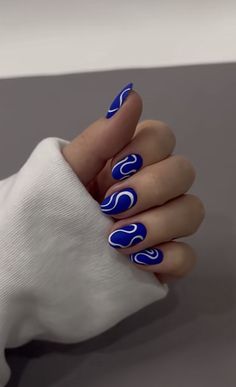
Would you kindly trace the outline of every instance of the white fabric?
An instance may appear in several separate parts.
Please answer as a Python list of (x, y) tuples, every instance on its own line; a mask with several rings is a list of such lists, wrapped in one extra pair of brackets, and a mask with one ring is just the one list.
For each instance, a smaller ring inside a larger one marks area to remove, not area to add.
[(123, 0), (116, 1), (106, 0), (39, 0), (1, 0), (0, 5), (0, 77), (8, 77), (47, 74), (53, 74), (134, 68), (148, 68), (162, 66), (205, 63), (231, 62), (236, 60), (236, 0), (206, 0), (202, 1), (190, 0), (137, 0), (133, 1)]
[(159, 283), (154, 275), (137, 269), (126, 256), (109, 246), (106, 238), (113, 220), (102, 213), (98, 204), (87, 191), (61, 153), (61, 148), (69, 142), (55, 137), (47, 137), (39, 142), (18, 172), (0, 182), (0, 387), (4, 386), (8, 379), (10, 372), (4, 356), (4, 348), (19, 346), (34, 338), (67, 343), (78, 342), (94, 336), (106, 330), (121, 320), (149, 304), (164, 297), (168, 290), (167, 286)]

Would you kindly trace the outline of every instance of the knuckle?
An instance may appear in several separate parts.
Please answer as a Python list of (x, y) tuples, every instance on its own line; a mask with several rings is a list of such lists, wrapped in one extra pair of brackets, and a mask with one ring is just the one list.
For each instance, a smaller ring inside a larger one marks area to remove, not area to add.
[(191, 271), (192, 271), (197, 261), (197, 257), (192, 247), (186, 243), (183, 243), (178, 247), (182, 250), (179, 253), (177, 260), (173, 260), (173, 267), (172, 269), (174, 274), (179, 277), (183, 277)]
[(157, 205), (161, 205), (165, 203), (165, 190), (161, 187), (165, 187), (166, 185), (166, 176), (162, 173), (150, 173), (147, 177), (146, 188), (148, 185), (151, 189), (152, 194), (154, 197), (157, 204)]
[(185, 258), (184, 254), (180, 254), (177, 258), (172, 261), (172, 266), (171, 271), (176, 274), (178, 274), (182, 273), (185, 266)]
[(157, 127), (159, 131), (159, 135), (161, 135), (164, 141), (165, 140), (169, 146), (170, 144), (172, 148), (174, 148), (176, 144), (176, 139), (175, 135), (171, 129), (168, 125), (168, 124), (162, 121), (157, 121)]
[(195, 179), (196, 175), (196, 171), (190, 160), (185, 157), (185, 156), (180, 155), (176, 155), (172, 157), (174, 157), (174, 160), (178, 168), (180, 169), (181, 173), (185, 173), (186, 174), (190, 177), (192, 181)]
[(205, 207), (203, 203), (199, 197), (195, 195), (191, 194), (188, 195), (188, 196), (191, 202), (191, 207), (196, 219), (198, 220), (197, 227), (198, 229), (198, 227), (201, 223), (205, 217), (206, 211), (205, 212)]
[(200, 217), (200, 219), (203, 219), (205, 216), (205, 208), (203, 203), (200, 198), (194, 195), (193, 196), (195, 203), (196, 210)]
[(174, 273), (175, 276), (180, 277), (178, 278), (184, 277), (192, 271), (195, 265), (195, 263), (191, 261), (191, 265), (190, 262), (187, 264), (186, 263), (181, 266), (179, 266), (177, 270)]
[(156, 120), (148, 119), (143, 121), (137, 126), (139, 126), (139, 130), (143, 129), (147, 130), (150, 134), (151, 135), (155, 135), (153, 136), (157, 137), (158, 142), (160, 142), (160, 137), (163, 142), (164, 147), (166, 143), (169, 149), (170, 148), (174, 148), (176, 143), (176, 138), (173, 132), (166, 122)]

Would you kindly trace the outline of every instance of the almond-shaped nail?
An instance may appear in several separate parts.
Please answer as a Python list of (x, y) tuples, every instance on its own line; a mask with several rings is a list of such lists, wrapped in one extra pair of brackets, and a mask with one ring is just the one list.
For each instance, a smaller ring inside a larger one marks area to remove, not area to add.
[(143, 164), (143, 160), (141, 156), (138, 154), (130, 154), (123, 158), (114, 165), (112, 169), (112, 177), (117, 180), (122, 180), (127, 178), (131, 176), (139, 170), (140, 170)]
[(147, 230), (143, 223), (132, 223), (115, 230), (109, 235), (108, 240), (109, 244), (113, 247), (118, 248), (127, 248), (131, 246), (133, 246), (144, 240), (147, 234)]
[(115, 192), (112, 194), (106, 197), (100, 205), (101, 210), (106, 214), (110, 215), (114, 214), (118, 214), (127, 210), (135, 205), (137, 201), (137, 195), (134, 189), (130, 188), (126, 188)]
[(114, 99), (108, 110), (107, 115), (106, 113), (106, 118), (110, 118), (118, 111), (125, 101), (128, 96), (130, 92), (133, 88), (133, 83), (130, 83), (124, 87), (118, 94)]
[(130, 254), (130, 260), (135, 263), (137, 264), (146, 265), (155, 265), (159, 264), (163, 261), (164, 255), (162, 251), (162, 250), (155, 248), (151, 248), (143, 250), (132, 254)]

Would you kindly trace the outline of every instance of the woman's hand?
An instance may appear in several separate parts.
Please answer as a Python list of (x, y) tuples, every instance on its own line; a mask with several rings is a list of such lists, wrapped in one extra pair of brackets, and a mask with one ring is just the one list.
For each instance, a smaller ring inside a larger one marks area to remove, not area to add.
[(192, 185), (195, 178), (194, 168), (186, 158), (180, 155), (172, 155), (175, 145), (175, 137), (172, 131), (165, 123), (155, 120), (146, 120), (138, 123), (142, 110), (142, 101), (140, 96), (134, 91), (129, 92), (124, 99), (124, 88), (122, 95), (121, 91), (116, 98), (116, 102), (120, 107), (111, 118), (100, 118), (87, 128), (62, 150), (63, 155), (85, 186), (90, 194), (97, 200), (103, 213), (114, 218), (115, 222), (109, 231), (108, 242), (112, 248), (116, 248), (127, 256), (138, 269), (154, 272), (162, 282), (172, 277), (180, 277), (186, 275), (194, 266), (196, 259), (195, 253), (189, 245), (175, 240), (195, 233), (204, 218), (204, 206), (198, 197), (186, 193)]

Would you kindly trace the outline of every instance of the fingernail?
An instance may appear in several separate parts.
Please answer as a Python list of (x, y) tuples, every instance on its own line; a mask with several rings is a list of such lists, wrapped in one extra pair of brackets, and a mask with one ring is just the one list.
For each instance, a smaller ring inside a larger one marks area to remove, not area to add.
[(110, 106), (106, 115), (106, 118), (111, 118), (120, 108), (121, 107), (128, 96), (133, 87), (133, 83), (130, 83), (124, 87), (115, 98)]
[(121, 228), (117, 229), (110, 234), (108, 238), (108, 241), (111, 246), (117, 248), (126, 248), (137, 244), (143, 240), (144, 240), (147, 234), (147, 231), (145, 226), (141, 223), (132, 223)]
[(117, 214), (125, 211), (132, 207), (136, 204), (137, 200), (137, 195), (134, 189), (130, 188), (120, 190), (106, 197), (100, 205), (102, 212), (106, 213), (107, 214)]
[(112, 177), (117, 180), (122, 180), (131, 176), (135, 173), (141, 168), (143, 164), (143, 160), (141, 156), (138, 154), (129, 154), (129, 155), (125, 157), (115, 164), (112, 169)]
[(129, 255), (131, 261), (137, 264), (148, 265), (155, 265), (161, 263), (163, 260), (164, 256), (163, 252), (159, 249), (153, 248), (149, 248), (151, 249), (146, 249)]

